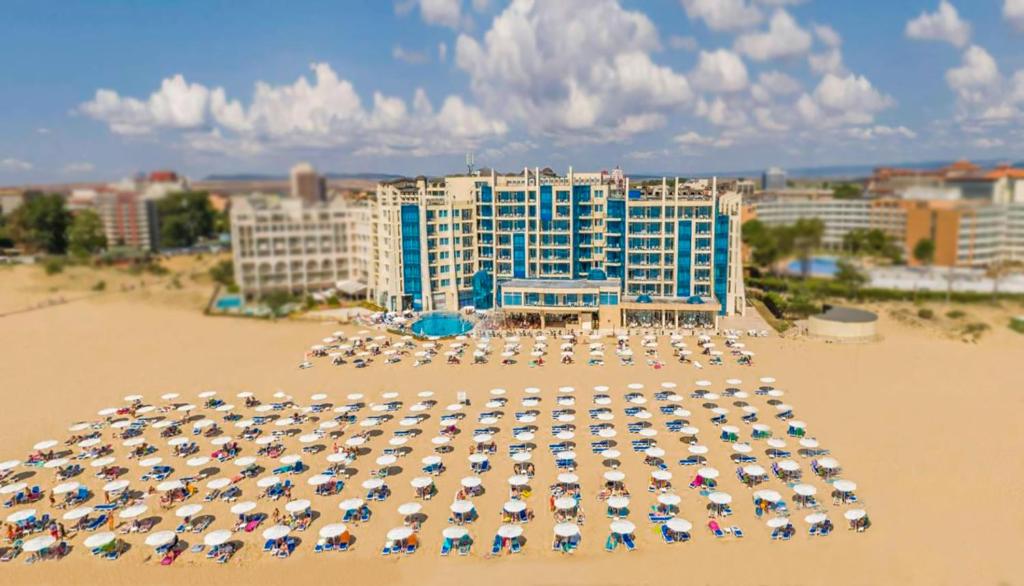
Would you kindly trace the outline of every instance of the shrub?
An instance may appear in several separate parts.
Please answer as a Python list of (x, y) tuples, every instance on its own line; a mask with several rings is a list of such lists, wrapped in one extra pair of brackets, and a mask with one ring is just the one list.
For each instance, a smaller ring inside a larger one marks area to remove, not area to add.
[(95, 283), (92, 287), (93, 292), (94, 291), (99, 292), (105, 291), (106, 287), (106, 283), (104, 280), (100, 280)]
[(44, 264), (44, 270), (47, 275), (55, 275), (63, 272), (65, 264), (63, 259), (53, 257), (55, 258), (48, 258)]
[(1024, 318), (1018, 318), (1012, 318), (1009, 325), (1010, 329), (1019, 333), (1024, 334)]
[(974, 338), (975, 339), (979, 338), (983, 333), (989, 329), (988, 323), (980, 322), (973, 322), (966, 325), (963, 329), (963, 334)]
[(966, 313), (961, 310), (952, 310), (946, 313), (946, 317), (950, 319), (960, 319), (965, 317)]
[(920, 308), (917, 313), (918, 317), (923, 319), (930, 320), (934, 318), (934, 310), (927, 308)]
[(782, 318), (784, 314), (786, 306), (786, 303), (782, 296), (777, 293), (768, 291), (764, 294), (762, 300), (765, 306), (772, 314), (775, 318)]

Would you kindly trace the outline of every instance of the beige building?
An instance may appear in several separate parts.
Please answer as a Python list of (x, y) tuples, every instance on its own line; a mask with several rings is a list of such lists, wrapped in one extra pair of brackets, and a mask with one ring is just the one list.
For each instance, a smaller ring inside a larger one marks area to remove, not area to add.
[(372, 240), (370, 231), (372, 207), (337, 196), (329, 203), (311, 204), (299, 199), (262, 194), (232, 197), (231, 208), (231, 224), (235, 279), (246, 297), (257, 297), (271, 291), (287, 291), (295, 293), (311, 293), (336, 289), (350, 295), (361, 295), (368, 280)]
[(308, 204), (322, 203), (327, 201), (326, 180), (318, 174), (314, 167), (308, 163), (299, 163), (291, 168), (290, 175), (290, 191), (292, 197), (300, 199)]

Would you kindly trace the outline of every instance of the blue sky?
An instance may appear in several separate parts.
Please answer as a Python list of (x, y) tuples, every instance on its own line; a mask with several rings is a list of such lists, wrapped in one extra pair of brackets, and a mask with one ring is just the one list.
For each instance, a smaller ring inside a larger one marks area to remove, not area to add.
[(237, 172), (282, 173), (296, 160), (310, 160), (324, 170), (351, 172), (442, 173), (461, 169), (465, 151), (474, 151), (478, 164), (510, 170), (533, 165), (595, 169), (620, 165), (630, 172), (682, 172), (926, 160), (962, 157), (1018, 159), (1024, 95), (1024, 0), (645, 0), (376, 0), (263, 2), (8, 0), (0, 27), (0, 184), (109, 179), (152, 168), (175, 168), (191, 176)]

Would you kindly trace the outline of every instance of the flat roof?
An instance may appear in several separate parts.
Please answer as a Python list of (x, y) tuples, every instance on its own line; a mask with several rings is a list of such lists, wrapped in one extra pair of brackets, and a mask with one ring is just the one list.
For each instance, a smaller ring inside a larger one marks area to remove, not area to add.
[(621, 288), (621, 281), (617, 279), (598, 280), (576, 279), (513, 279), (501, 283), (502, 289), (513, 288), (554, 289), (582, 289), (605, 288)]
[(877, 321), (877, 314), (864, 310), (846, 307), (832, 306), (826, 306), (825, 311), (814, 317), (828, 321), (847, 323), (867, 323)]

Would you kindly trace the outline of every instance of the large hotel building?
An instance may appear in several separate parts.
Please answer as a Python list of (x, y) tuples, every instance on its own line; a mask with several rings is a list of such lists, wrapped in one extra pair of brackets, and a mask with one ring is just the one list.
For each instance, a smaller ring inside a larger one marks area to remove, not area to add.
[(665, 179), (633, 185), (621, 172), (555, 174), (547, 170), (526, 169), (520, 174), (488, 173), (399, 180), (378, 184), (374, 206), (369, 281), (369, 297), (389, 310), (453, 310), (470, 306), (480, 309), (500, 308), (508, 314), (529, 316), (543, 323), (571, 321), (599, 329), (638, 323), (674, 325), (717, 322), (719, 316), (743, 313), (745, 304), (740, 255), (740, 195), (733, 191), (720, 193), (715, 180), (686, 181)]

